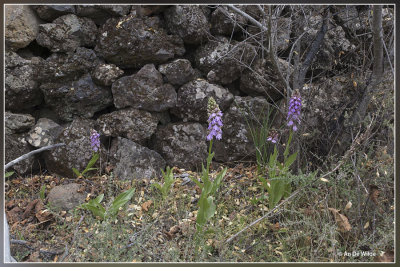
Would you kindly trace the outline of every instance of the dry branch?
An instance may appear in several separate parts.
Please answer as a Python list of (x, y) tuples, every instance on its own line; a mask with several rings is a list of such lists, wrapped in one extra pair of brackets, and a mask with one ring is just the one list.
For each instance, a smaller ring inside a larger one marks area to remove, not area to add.
[(10, 167), (21, 161), (26, 159), (33, 155), (41, 152), (47, 150), (57, 147), (66, 145), (64, 144), (66, 143), (59, 143), (57, 144), (51, 145), (43, 147), (39, 149), (34, 150), (21, 156), (14, 160), (6, 164), (4, 170), (6, 170)]

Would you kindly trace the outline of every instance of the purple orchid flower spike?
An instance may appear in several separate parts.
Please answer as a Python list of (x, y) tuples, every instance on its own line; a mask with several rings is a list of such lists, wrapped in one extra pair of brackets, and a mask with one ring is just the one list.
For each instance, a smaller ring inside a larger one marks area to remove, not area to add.
[(298, 126), (300, 123), (301, 110), (302, 102), (300, 94), (297, 89), (293, 94), (289, 102), (289, 106), (288, 110), (287, 121), (288, 121), (287, 126), (292, 126), (293, 131), (297, 131), (298, 130)]
[(209, 125), (208, 127), (208, 131), (207, 140), (209, 141), (213, 139), (214, 136), (217, 140), (222, 140), (222, 129), (221, 129), (223, 125), (222, 118), (223, 114), (220, 110), (219, 107), (213, 97), (210, 97), (208, 101), (207, 111), (209, 116), (208, 121)]
[(90, 139), (91, 143), (91, 147), (94, 152), (97, 152), (99, 150), (100, 146), (100, 135), (96, 130), (92, 129)]

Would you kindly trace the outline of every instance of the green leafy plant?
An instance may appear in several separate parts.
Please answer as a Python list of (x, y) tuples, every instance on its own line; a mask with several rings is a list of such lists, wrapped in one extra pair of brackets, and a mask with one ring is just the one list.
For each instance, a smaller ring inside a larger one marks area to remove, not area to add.
[(73, 171), (77, 177), (84, 177), (84, 175), (88, 172), (92, 170), (97, 170), (97, 168), (92, 168), (92, 166), (96, 163), (99, 158), (99, 153), (94, 153), (91, 159), (84, 170), (81, 172), (79, 172), (76, 168), (72, 168)]
[[(256, 154), (257, 170), (259, 174), (265, 174), (265, 168), (268, 163), (268, 158), (269, 142), (267, 141), (270, 136), (269, 135), (270, 129), (275, 117), (275, 113), (273, 113), (274, 109), (268, 106), (265, 113), (261, 111), (260, 113), (265, 115), (255, 118), (250, 119), (244, 116), (254, 145), (256, 150)], [(242, 114), (246, 114), (244, 109), (239, 109), (242, 110)], [(246, 113), (251, 114), (250, 108)]]
[(80, 208), (85, 209), (91, 211), (94, 215), (99, 217), (103, 220), (114, 217), (118, 212), (118, 210), (122, 207), (133, 197), (136, 188), (132, 188), (128, 190), (124, 192), (123, 192), (116, 197), (108, 208), (109, 209), (105, 209), (102, 204), (100, 204), (104, 197), (104, 193), (91, 200), (87, 203), (85, 203), (79, 206)]
[(45, 195), (46, 185), (43, 185), (40, 190), (39, 195), (40, 198), (43, 202), (45, 199)]
[(210, 180), (209, 175), (210, 166), (215, 153), (211, 151), (214, 137), (218, 140), (222, 140), (222, 131), (221, 127), (223, 126), (222, 117), (223, 115), (218, 105), (213, 97), (209, 97), (207, 106), (208, 120), (209, 125), (208, 130), (207, 140), (210, 141), (209, 145), (208, 156), (206, 162), (206, 169), (202, 163), (202, 174), (201, 176), (202, 184), (195, 178), (191, 178), (201, 190), (201, 194), (198, 203), (199, 210), (198, 208), (196, 223), (196, 230), (197, 236), (202, 231), (203, 227), (214, 215), (216, 210), (216, 206), (214, 202), (215, 196), (218, 189), (221, 184), (223, 178), (227, 171), (227, 167), (217, 174), (216, 178), (212, 181)]
[(6, 178), (7, 178), (13, 175), (14, 173), (14, 171), (9, 171), (11, 172), (6, 172), (4, 176)]
[(289, 169), (296, 159), (298, 151), (295, 152), (289, 156), (289, 147), (293, 137), (293, 133), (291, 130), (289, 137), (284, 153), (284, 162), (280, 163), (278, 160), (278, 151), (275, 145), (274, 151), (269, 158), (268, 168), (269, 184), (263, 175), (257, 175), (262, 184), (264, 188), (268, 191), (269, 197), (269, 205), (270, 209), (274, 208), (279, 201), (284, 197), (290, 196), (291, 190), (291, 183), (288, 178), (289, 174)]
[(214, 202), (215, 195), (227, 171), (227, 167), (217, 174), (216, 178), (212, 182), (209, 178), (209, 171), (211, 162), (214, 156), (214, 152), (211, 152), (212, 144), (212, 139), (209, 146), (209, 153), (207, 158), (206, 169), (202, 163), (202, 173), (201, 177), (202, 183), (201, 183), (195, 178), (191, 178), (201, 190), (201, 194), (198, 203), (199, 207), (196, 220), (197, 232), (200, 232), (205, 224), (212, 218), (216, 210), (216, 206)]
[(164, 182), (162, 185), (158, 183), (153, 183), (152, 186), (153, 187), (157, 188), (160, 192), (162, 196), (163, 200), (165, 200), (169, 193), (172, 185), (174, 182), (174, 177), (172, 171), (172, 169), (168, 166), (167, 165), (166, 171), (165, 173), (162, 169), (161, 171), (164, 178)]

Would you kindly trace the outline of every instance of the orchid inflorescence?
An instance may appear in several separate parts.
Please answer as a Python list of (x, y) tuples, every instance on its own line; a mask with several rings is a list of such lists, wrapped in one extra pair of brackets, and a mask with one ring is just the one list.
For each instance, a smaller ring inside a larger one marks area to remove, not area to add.
[(217, 140), (221, 140), (222, 138), (222, 131), (221, 127), (223, 126), (222, 117), (223, 115), (218, 105), (214, 99), (213, 97), (210, 97), (208, 101), (207, 110), (209, 118), (208, 119), (209, 126), (208, 127), (208, 132), (207, 139), (208, 141), (212, 140), (214, 136), (215, 136)]
[(91, 142), (91, 146), (93, 151), (96, 152), (99, 150), (100, 146), (100, 135), (96, 130), (92, 129), (91, 132), (90, 140)]
[(293, 94), (289, 102), (289, 106), (287, 118), (288, 121), (287, 126), (293, 126), (293, 131), (297, 131), (298, 127), (300, 123), (301, 108), (302, 104), (300, 93), (296, 90)]
[(268, 141), (275, 144), (279, 141), (278, 140), (279, 135), (277, 131), (271, 131), (267, 139), (267, 141)]

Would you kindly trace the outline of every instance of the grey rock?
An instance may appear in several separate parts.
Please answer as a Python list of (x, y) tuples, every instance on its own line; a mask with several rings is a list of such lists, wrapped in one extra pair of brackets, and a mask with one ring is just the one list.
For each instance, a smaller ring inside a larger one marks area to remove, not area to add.
[[(212, 23), (211, 32), (215, 35), (225, 35), (230, 37), (232, 34), (241, 31), (241, 28), (246, 26), (247, 20), (246, 18), (237, 13), (232, 11), (228, 7), (221, 5), (216, 10), (212, 12), (211, 17), (211, 25)], [(240, 9), (244, 9), (244, 6), (235, 6)]]
[(27, 46), (35, 39), (38, 33), (39, 29), (39, 19), (33, 10), (29, 6), (25, 5), (5, 5), (5, 26), (4, 30), (5, 44), (6, 48), (14, 51)]
[[(337, 51), (343, 51), (344, 53), (348, 52), (356, 47), (356, 46), (349, 41), (346, 37), (343, 27), (331, 24), (328, 28), (328, 30), (324, 36), (324, 40), (318, 52), (315, 57), (311, 66), (314, 69), (326, 70), (330, 70), (338, 64), (353, 64), (353, 62), (348, 62), (340, 60), (340, 56), (339, 56)], [(315, 37), (319, 31), (322, 23), (322, 15), (312, 15), (306, 18), (309, 22), (308, 24), (304, 29), (305, 33), (302, 39), (302, 45), (301, 49), (306, 50), (313, 41)]]
[(177, 99), (177, 103), (176, 107), (171, 110), (173, 114), (181, 118), (185, 121), (192, 121), (207, 122), (208, 118), (207, 111), (207, 105), (209, 97), (213, 96), (222, 111), (226, 110), (229, 107), (233, 100), (233, 95), (226, 89), (221, 86), (207, 82), (206, 80), (198, 79), (190, 82), (184, 85), (178, 90)]
[(161, 175), (161, 169), (165, 169), (165, 161), (158, 153), (125, 138), (118, 137), (118, 138), (113, 140), (110, 150), (111, 162), (115, 167), (113, 172), (118, 178), (131, 180), (134, 179), (151, 178)]
[(165, 125), (171, 122), (171, 118), (170, 114), (168, 110), (160, 112), (149, 112), (151, 113), (153, 117), (157, 118), (158, 122), (162, 125)]
[[(156, 15), (161, 13), (165, 11), (168, 7), (167, 5), (141, 5), (141, 12), (142, 16), (147, 16)], [(137, 16), (137, 5), (133, 5), (131, 9), (131, 13), (133, 13), (133, 15)]]
[(160, 65), (158, 69), (160, 73), (162, 73), (167, 78), (167, 82), (172, 84), (175, 85), (182, 85), (188, 82), (196, 77), (196, 73), (194, 69), (193, 69), (189, 60), (185, 59), (177, 59), (169, 63)]
[[(92, 157), (93, 153), (90, 140), (91, 129), (95, 129), (95, 121), (84, 119), (76, 118), (71, 124), (64, 128), (61, 134), (56, 138), (55, 143), (65, 143), (66, 145), (49, 150), (44, 152), (44, 157), (46, 165), (49, 171), (58, 175), (72, 178), (76, 178), (71, 168), (75, 168), (79, 171), (83, 171)], [(103, 161), (106, 157), (105, 148), (101, 143), (100, 148), (100, 156)], [(100, 165), (100, 160), (99, 159), (93, 167), (100, 169), (100, 166), (104, 169), (104, 164)]]
[[(32, 148), (26, 140), (26, 134), (9, 134), (5, 133), (5, 162), (8, 163), (18, 158), (19, 157), (32, 151)], [(37, 155), (33, 155), (33, 156), (26, 159), (12, 166), (8, 171), (12, 169), (16, 171), (18, 174), (22, 175), (29, 174), (37, 169), (38, 166), (37, 161)]]
[(42, 103), (43, 99), (43, 96), (40, 91), (38, 84), (35, 79), (36, 66), (29, 60), (24, 59), (14, 52), (5, 52), (5, 106), (6, 110), (16, 111), (17, 112), (34, 107)]
[(70, 13), (74, 14), (75, 12), (75, 7), (72, 5), (33, 5), (32, 7), (36, 12), (39, 17), (44, 20), (50, 22), (63, 15), (70, 14)]
[(150, 112), (130, 108), (128, 109), (120, 110), (100, 116), (97, 120), (98, 125), (100, 132), (106, 136), (119, 137), (117, 136), (124, 137), (142, 145), (148, 140), (155, 131), (157, 127), (158, 121), (157, 117), (153, 116)]
[(100, 28), (98, 42), (95, 51), (108, 62), (116, 65), (121, 68), (139, 68), (148, 63), (158, 64), (167, 62), (169, 59), (185, 54), (185, 49), (183, 43), (180, 37), (172, 35), (167, 35), (166, 31), (160, 26), (160, 20), (156, 17), (150, 17), (136, 18), (131, 15), (119, 19), (115, 18), (110, 19)]
[(210, 28), (209, 23), (201, 7), (197, 5), (175, 5), (164, 11), (164, 15), (168, 29), (173, 33), (181, 37), (185, 43), (190, 44), (199, 44), (207, 41), (207, 37), (211, 36), (209, 28)]
[(26, 139), (31, 145), (38, 148), (54, 144), (54, 142), (59, 135), (62, 131), (63, 127), (51, 120), (46, 118), (40, 118), (37, 122), (36, 124), (29, 132)]
[(127, 5), (77, 5), (76, 8), (77, 15), (83, 17), (91, 18), (97, 25), (101, 25), (105, 23), (107, 19), (114, 17), (120, 17), (128, 14), (131, 8), (131, 6)]
[(206, 131), (200, 123), (172, 123), (160, 128), (156, 131), (153, 141), (154, 150), (161, 154), (164, 159), (165, 159), (168, 166), (176, 166), (180, 168), (195, 170), (201, 170), (201, 165), (205, 160), (207, 156)]
[(242, 71), (245, 65), (251, 65), (251, 63), (254, 59), (256, 55), (255, 48), (249, 44), (243, 43), (238, 43), (234, 41), (230, 42), (227, 38), (219, 36), (214, 40), (210, 41), (206, 44), (198, 48), (195, 53), (195, 59), (196, 65), (204, 74), (211, 83), (226, 84), (231, 83), (240, 77)]
[(46, 47), (53, 52), (63, 52), (74, 51), (81, 46), (89, 46), (94, 47), (95, 45), (97, 33), (97, 27), (93, 21), (88, 18), (80, 18), (73, 14), (67, 14), (56, 19), (51, 23), (43, 24), (39, 25), (39, 33), (36, 40), (39, 45)]
[(85, 202), (86, 195), (82, 192), (79, 192), (81, 185), (74, 183), (69, 184), (56, 186), (50, 190), (47, 200), (50, 206), (56, 209), (61, 210), (68, 210), (72, 209)]
[(111, 92), (109, 88), (104, 87), (94, 84), (89, 74), (85, 74), (78, 80), (65, 85), (54, 83), (45, 84), (40, 87), (44, 95), (46, 104), (53, 110), (55, 111), (60, 119), (64, 121), (71, 121), (76, 117), (90, 118), (93, 117), (94, 113), (103, 109), (111, 105), (113, 100)]
[[(242, 75), (240, 79), (240, 90), (251, 96), (265, 96), (268, 100), (272, 101), (276, 101), (280, 99), (284, 96), (286, 85), (279, 77), (279, 73), (273, 68), (273, 64), (268, 60), (257, 60), (254, 64), (252, 70), (245, 70)], [(278, 59), (278, 63), (282, 74), (285, 80), (288, 69), (288, 63), (282, 59)]]
[(223, 133), (222, 136), (222, 140), (216, 140), (213, 145), (215, 153), (215, 160), (222, 162), (230, 162), (246, 160), (254, 160), (255, 158), (256, 152), (249, 129), (248, 124), (252, 124), (257, 125), (257, 121), (261, 121), (262, 116), (266, 115), (268, 106), (270, 105), (267, 100), (262, 97), (244, 97), (236, 96), (234, 102), (223, 116), (223, 121), (224, 125), (222, 129)]
[(117, 108), (132, 107), (149, 111), (154, 111), (158, 112), (166, 110), (176, 105), (176, 93), (174, 87), (169, 84), (163, 84), (162, 76), (155, 68), (154, 64), (147, 64), (135, 74), (123, 77), (114, 82), (111, 87), (114, 99), (114, 104)]
[(96, 66), (92, 72), (92, 77), (94, 82), (99, 85), (106, 86), (111, 86), (112, 83), (121, 76), (123, 75), (124, 71), (117, 67), (116, 65), (112, 64), (100, 64)]
[(45, 60), (40, 58), (33, 58), (32, 63), (34, 66), (34, 75), (36, 80), (42, 84), (53, 83), (65, 84), (78, 79), (83, 75), (92, 71), (100, 62), (93, 50), (81, 47), (78, 47), (75, 52), (61, 53), (54, 53)]
[(28, 114), (16, 114), (8, 112), (5, 112), (4, 115), (5, 126), (5, 130), (6, 134), (18, 133), (22, 133), (27, 131), (33, 127), (35, 123), (35, 118)]

